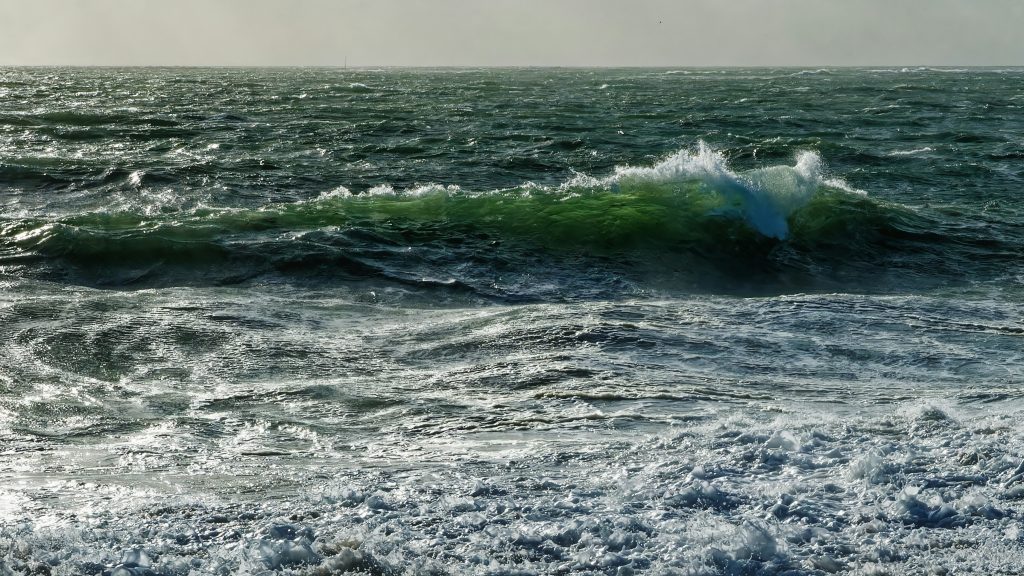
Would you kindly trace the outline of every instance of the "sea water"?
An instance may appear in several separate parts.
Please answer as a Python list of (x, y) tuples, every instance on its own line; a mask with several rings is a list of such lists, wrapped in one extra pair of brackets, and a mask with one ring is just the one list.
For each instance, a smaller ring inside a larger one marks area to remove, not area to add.
[(0, 68), (0, 574), (131, 575), (238, 574), (1012, 574), (1024, 559), (1024, 69), (120, 69)]

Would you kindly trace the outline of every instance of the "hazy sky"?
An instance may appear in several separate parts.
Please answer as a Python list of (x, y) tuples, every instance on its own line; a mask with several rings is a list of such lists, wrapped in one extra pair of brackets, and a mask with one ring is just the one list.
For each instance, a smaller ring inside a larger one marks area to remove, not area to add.
[(708, 66), (731, 65), (1024, 65), (1024, 0), (0, 0), (0, 64), (153, 65), (342, 65), (347, 57), (349, 65), (589, 65)]

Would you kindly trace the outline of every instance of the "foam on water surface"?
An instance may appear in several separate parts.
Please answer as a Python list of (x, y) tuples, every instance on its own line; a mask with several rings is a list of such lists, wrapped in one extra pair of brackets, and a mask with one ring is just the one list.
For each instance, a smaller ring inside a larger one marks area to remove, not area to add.
[[(16, 574), (46, 569), (55, 574), (400, 573), (893, 573), (953, 569), (966, 573), (999, 573), (1020, 560), (1024, 455), (1018, 421), (1020, 360), (1005, 355), (1019, 334), (1019, 314), (985, 301), (961, 302), (954, 322), (936, 298), (827, 295), (756, 299), (717, 298), (432, 310), (383, 308), (317, 294), (282, 295), (230, 289), (140, 291), (124, 295), (84, 291), (73, 301), (38, 284), (34, 298), (5, 304), (5, 328), (13, 338), (1, 361), (20, 387), (35, 381), (36, 395), (22, 395), (3, 434), (8, 459), (20, 464), (3, 472), (5, 532), (0, 540), (0, 559)], [(124, 371), (108, 372), (96, 355), (120, 356)]]
[[(316, 465), (300, 474), (283, 463), (236, 462), (242, 469), (263, 468), (234, 492), (183, 497), (170, 488), (190, 485), (184, 476), (157, 490), (146, 490), (128, 477), (112, 482), (33, 486), (20, 490), (35, 502), (62, 502), (58, 509), (33, 504), (29, 516), (13, 516), (0, 548), (7, 569), (17, 572), (45, 569), (57, 574), (142, 573), (170, 574), (283, 573), (512, 573), (855, 574), (955, 571), (959, 573), (1011, 573), (1022, 559), (1021, 508), (1021, 432), (1011, 414), (958, 419), (890, 414), (819, 422), (811, 413), (709, 417), (685, 429), (675, 426), (653, 435), (637, 433), (614, 439), (561, 427), (562, 441), (550, 442), (551, 432), (495, 453), (485, 447), (505, 441), (495, 435), (481, 442), (450, 435), (446, 442), (416, 442), (358, 456), (346, 465)], [(270, 498), (246, 496), (258, 484), (284, 483)]]

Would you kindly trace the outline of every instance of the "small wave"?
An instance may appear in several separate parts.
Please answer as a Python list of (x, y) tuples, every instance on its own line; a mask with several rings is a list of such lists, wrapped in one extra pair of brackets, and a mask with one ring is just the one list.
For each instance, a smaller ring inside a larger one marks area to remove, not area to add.
[(832, 74), (832, 70), (824, 68), (818, 68), (820, 69), (808, 70), (801, 70), (789, 75), (792, 76), (820, 75), (827, 75)]
[(202, 120), (213, 123), (229, 123), (233, 124), (248, 123), (252, 121), (250, 118), (237, 114), (225, 112), (219, 113), (207, 117)]
[(867, 71), (871, 73), (895, 73), (899, 74), (916, 73), (928, 72), (943, 73), (964, 73), (973, 71), (967, 68), (955, 68), (933, 67), (917, 66), (919, 67), (905, 67), (883, 68), (868, 69)]
[(934, 151), (935, 149), (931, 147), (924, 147), (920, 148), (906, 150), (897, 150), (891, 151), (886, 154), (889, 156), (911, 156), (915, 155)]

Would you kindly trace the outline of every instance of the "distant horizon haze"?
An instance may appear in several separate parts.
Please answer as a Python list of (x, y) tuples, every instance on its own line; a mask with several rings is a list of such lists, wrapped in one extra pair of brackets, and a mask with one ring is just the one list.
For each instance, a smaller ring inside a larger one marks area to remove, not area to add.
[(1024, 2), (1013, 0), (906, 0), (898, 3), (879, 0), (826, 1), (804, 0), (638, 0), (630, 3), (607, 0), (491, 0), (334, 0), (0, 0), (0, 65), (109, 66), (327, 66), (374, 67), (695, 67), (1024, 66)]

